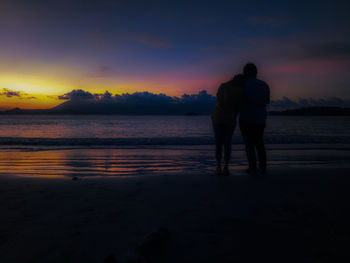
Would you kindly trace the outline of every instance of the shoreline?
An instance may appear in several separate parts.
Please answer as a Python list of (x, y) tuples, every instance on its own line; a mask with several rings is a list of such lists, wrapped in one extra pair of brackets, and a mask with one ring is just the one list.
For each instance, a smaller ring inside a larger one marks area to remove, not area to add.
[[(16, 148), (0, 148), (0, 175), (11, 174), (15, 176), (34, 177), (73, 177), (78, 176), (89, 177), (144, 175), (176, 173), (180, 174), (190, 172), (206, 174), (212, 174), (215, 168), (214, 145), (208, 146), (164, 146), (152, 147), (148, 146), (143, 148), (138, 147), (118, 148), (96, 148), (92, 147), (86, 148), (68, 148), (46, 147), (30, 148), (26, 147)], [(268, 166), (272, 168), (291, 167), (291, 168), (308, 167), (316, 168), (343, 167), (347, 168), (350, 160), (350, 145), (318, 145), (266, 145), (268, 157)], [(248, 166), (243, 145), (233, 145), (230, 169), (233, 174), (240, 174)]]

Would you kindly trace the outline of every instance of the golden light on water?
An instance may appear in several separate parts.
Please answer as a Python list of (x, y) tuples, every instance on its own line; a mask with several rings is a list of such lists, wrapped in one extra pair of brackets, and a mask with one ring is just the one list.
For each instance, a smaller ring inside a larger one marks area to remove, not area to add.
[[(53, 179), (64, 178), (70, 178), (74, 176), (94, 177), (109, 176), (107, 177), (117, 176), (119, 177), (136, 175), (142, 171), (142, 174), (157, 174), (183, 172), (188, 164), (197, 165), (186, 159), (181, 161), (173, 156), (184, 156), (184, 151), (169, 151), (164, 156), (164, 151), (160, 150), (155, 150), (150, 153), (148, 149), (83, 149), (85, 150), (77, 149), (55, 150), (25, 151), (9, 151), (0, 149), (0, 176), (12, 176), (34, 178), (49, 178)], [(147, 153), (150, 157), (145, 157)], [(188, 149), (185, 153), (189, 153)]]

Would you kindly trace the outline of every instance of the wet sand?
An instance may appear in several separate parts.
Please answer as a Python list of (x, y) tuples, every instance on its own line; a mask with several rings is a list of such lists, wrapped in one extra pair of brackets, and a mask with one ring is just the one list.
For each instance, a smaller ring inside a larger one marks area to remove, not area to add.
[(0, 205), (2, 213), (0, 219), (0, 262), (205, 262), (346, 262), (349, 258), (348, 251), (350, 236), (350, 215), (349, 168), (287, 168), (275, 167), (264, 177), (253, 177), (246, 175), (241, 171), (235, 171), (228, 177), (218, 177), (210, 174), (192, 173), (105, 178), (53, 179), (2, 176), (0, 180)]
[(307, 148), (278, 146), (269, 149), (270, 170), (267, 176), (253, 177), (245, 174), (244, 152), (238, 149), (233, 154), (233, 163), (230, 177), (213, 176), (211, 152), (194, 149), (153, 150), (145, 149), (95, 149), (85, 150), (77, 149), (38, 151), (3, 150), (0, 155), (0, 212), (0, 262), (36, 262), (205, 262), (349, 262), (348, 248), (350, 244), (350, 181), (349, 148), (340, 145), (311, 147)]

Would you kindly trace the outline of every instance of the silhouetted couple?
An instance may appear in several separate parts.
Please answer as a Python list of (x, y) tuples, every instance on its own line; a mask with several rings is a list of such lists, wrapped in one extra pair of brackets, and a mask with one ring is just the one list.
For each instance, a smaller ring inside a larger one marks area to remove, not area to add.
[[(215, 109), (212, 115), (212, 119), (216, 145), (216, 159), (217, 163), (216, 174), (230, 175), (228, 166), (231, 158), (231, 150), (232, 138), (236, 123), (237, 116), (239, 115), (239, 123), (242, 136), (245, 144), (245, 148), (249, 166), (247, 172), (253, 175), (266, 173), (266, 152), (263, 140), (266, 118), (266, 105), (270, 103), (270, 95), (269, 86), (264, 82), (257, 78), (257, 67), (251, 63), (244, 65), (243, 74), (235, 75), (233, 79), (220, 85), (217, 94), (217, 101)], [(223, 171), (221, 166), (222, 160), (222, 153), (224, 149), (224, 166)], [(258, 166), (256, 156), (258, 156)]]

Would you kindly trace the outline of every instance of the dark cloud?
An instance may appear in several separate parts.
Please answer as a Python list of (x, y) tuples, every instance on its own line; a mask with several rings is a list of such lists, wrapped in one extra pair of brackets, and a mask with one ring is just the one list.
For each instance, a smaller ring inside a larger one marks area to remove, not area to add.
[(114, 95), (107, 91), (102, 94), (95, 94), (82, 90), (74, 90), (59, 97), (59, 99), (66, 100), (70, 100), (54, 108), (56, 110), (68, 112), (81, 113), (117, 114), (185, 114), (189, 112), (195, 112), (199, 114), (209, 114), (213, 109), (217, 99), (203, 90), (197, 94), (185, 94), (181, 97), (173, 97), (162, 94), (155, 94), (148, 92), (136, 92), (131, 94), (127, 93)]
[(136, 92), (132, 94), (127, 93), (120, 95), (116, 95), (112, 98), (117, 102), (130, 103), (140, 104), (149, 103), (175, 103), (177, 99), (176, 97), (171, 97), (164, 94), (155, 94), (148, 92)]
[(105, 91), (105, 93), (103, 94), (97, 94), (93, 95), (95, 96), (95, 98), (102, 100), (108, 100), (112, 99), (113, 96), (112, 93), (108, 92), (110, 91)]
[(179, 100), (183, 103), (206, 103), (210, 104), (214, 102), (215, 101), (216, 103), (216, 97), (212, 96), (213, 95), (208, 94), (206, 90), (203, 90), (198, 93), (199, 94), (194, 94), (190, 95), (186, 94), (182, 95), (181, 99)]
[(278, 110), (293, 109), (298, 107), (298, 104), (294, 101), (290, 100), (288, 97), (284, 97), (280, 100), (274, 100), (270, 102), (270, 108), (273, 110)]
[[(60, 105), (56, 109), (69, 112), (82, 113), (117, 114), (185, 114), (189, 112), (195, 112), (199, 114), (210, 114), (214, 109), (216, 101), (216, 97), (207, 93), (204, 89), (197, 94), (185, 94), (180, 97), (173, 97), (162, 94), (155, 94), (148, 92), (136, 92), (131, 94), (127, 93), (119, 95), (113, 95), (108, 91), (101, 94), (93, 94), (87, 91), (79, 90), (74, 90), (59, 97), (68, 101)], [(306, 98), (301, 98), (294, 100), (284, 96), (281, 100), (273, 100), (269, 106), (270, 110), (277, 110), (277, 111), (307, 107), (320, 106), (346, 107), (350, 107), (350, 100), (344, 100), (336, 97), (320, 99)]]
[(8, 97), (21, 97), (20, 92), (21, 91), (14, 91), (4, 88), (3, 88), (0, 93), (0, 95)]
[(36, 97), (32, 96), (28, 96), (29, 94), (20, 91), (16, 91), (5, 88), (3, 88), (0, 92), (0, 96), (5, 96), (9, 98), (16, 97), (22, 99), (36, 99)]
[(70, 100), (74, 101), (75, 100), (90, 100), (95, 98), (95, 96), (89, 92), (85, 91), (81, 89), (77, 89), (63, 95), (59, 96), (58, 95), (58, 99), (63, 100)]
[(78, 89), (57, 97), (61, 100), (93, 100), (102, 102), (106, 100), (113, 100), (114, 102), (131, 103), (194, 103), (213, 103), (216, 99), (213, 95), (208, 94), (206, 90), (202, 90), (197, 94), (184, 94), (180, 97), (172, 97), (161, 93), (159, 94), (154, 94), (146, 91), (144, 92), (136, 92), (131, 94), (127, 93), (124, 93), (120, 95), (117, 94), (113, 96), (109, 91), (101, 94), (93, 93), (88, 92), (81, 89)]

